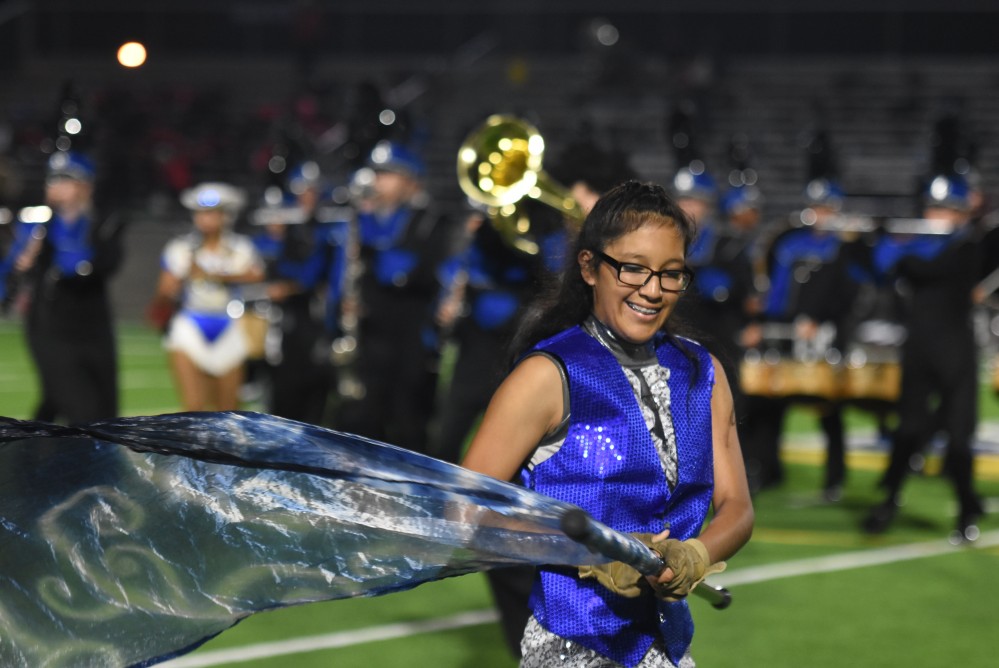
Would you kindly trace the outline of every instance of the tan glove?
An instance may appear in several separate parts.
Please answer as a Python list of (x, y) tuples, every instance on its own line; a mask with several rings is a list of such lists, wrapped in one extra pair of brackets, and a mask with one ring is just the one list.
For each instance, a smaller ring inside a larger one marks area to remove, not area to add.
[(682, 541), (674, 539), (668, 539), (649, 545), (662, 557), (666, 567), (672, 570), (673, 578), (668, 582), (653, 584), (657, 597), (665, 601), (672, 602), (682, 600), (701, 582), (709, 575), (725, 571), (726, 562), (711, 563), (706, 547), (697, 539)]
[(636, 533), (632, 535), (659, 554), (663, 559), (666, 567), (673, 571), (674, 576), (670, 582), (650, 585), (648, 578), (632, 567), (621, 562), (612, 562), (608, 564), (579, 566), (580, 578), (594, 578), (606, 588), (624, 597), (635, 598), (647, 591), (654, 590), (657, 596), (663, 600), (671, 602), (683, 599), (708, 575), (723, 571), (726, 566), (725, 561), (710, 565), (707, 550), (698, 539), (684, 541), (669, 539), (654, 542), (650, 533)]
[[(634, 568), (618, 560), (607, 564), (579, 566), (579, 576), (584, 579), (589, 578), (594, 578), (602, 585), (608, 589), (624, 597), (633, 598), (640, 596), (644, 592), (652, 591), (647, 578)], [(632, 535), (651, 547), (652, 534), (636, 533)]]

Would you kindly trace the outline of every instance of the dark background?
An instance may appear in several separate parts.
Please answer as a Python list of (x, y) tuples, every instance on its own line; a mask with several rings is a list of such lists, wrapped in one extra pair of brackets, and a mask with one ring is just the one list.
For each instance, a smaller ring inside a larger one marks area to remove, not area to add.
[[(385, 137), (409, 144), (427, 159), (429, 192), (447, 206), (465, 206), (455, 173), (456, 154), (468, 132), (493, 112), (515, 113), (537, 125), (546, 141), (545, 169), (563, 175), (560, 153), (580, 139), (626, 154), (638, 176), (665, 183), (691, 156), (700, 157), (722, 186), (740, 165), (757, 173), (769, 221), (780, 221), (796, 208), (815, 161), (816, 136), (825, 133), (824, 159), (845, 188), (851, 210), (884, 215), (914, 215), (917, 191), (930, 175), (963, 159), (991, 195), (999, 183), (996, 123), (999, 116), (999, 3), (993, 0), (737, 1), (447, 0), (369, 0), (362, 2), (287, 0), (5, 0), (0, 3), (0, 206), (11, 210), (40, 201), (46, 159), (55, 149), (68, 147), (89, 152), (98, 164), (100, 205), (126, 211), (132, 220), (130, 270), (154, 260), (163, 239), (187, 221), (176, 200), (181, 190), (203, 180), (224, 180), (246, 188), (252, 203), (301, 159), (317, 159), (334, 185), (346, 183), (374, 142)], [(150, 54), (145, 66), (131, 71), (115, 63), (116, 48), (126, 40), (142, 40)], [(68, 117), (83, 121), (79, 136), (63, 132)], [(619, 38), (609, 45), (599, 40), (610, 28)], [(396, 114), (390, 126), (379, 120), (387, 108)], [(676, 142), (678, 132), (689, 134), (686, 148)]]
[(467, 2), (463, 0), (369, 0), (360, 2), (275, 0), (85, 0), (5, 0), (0, 6), (6, 21), (3, 28), (5, 54), (15, 59), (20, 55), (93, 55), (124, 39), (140, 39), (162, 54), (281, 54), (295, 48), (304, 31), (300, 25), (305, 15), (321, 24), (323, 37), (317, 49), (328, 56), (397, 55), (451, 55), (472, 37), (485, 31), (495, 35), (501, 51), (537, 54), (575, 53), (585, 41), (585, 26), (593, 17), (602, 17), (617, 25), (628, 48), (640, 51), (678, 53), (707, 48), (730, 54), (896, 54), (995, 54), (998, 4), (985, 0), (942, 2), (938, 0), (803, 1), (781, 0), (618, 1), (566, 0), (516, 0)]

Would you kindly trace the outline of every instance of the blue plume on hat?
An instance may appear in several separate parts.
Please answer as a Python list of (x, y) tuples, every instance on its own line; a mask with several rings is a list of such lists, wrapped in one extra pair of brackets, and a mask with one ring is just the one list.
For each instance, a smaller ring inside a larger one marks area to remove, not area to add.
[(749, 209), (761, 209), (763, 202), (763, 196), (759, 189), (751, 185), (743, 185), (730, 188), (724, 195), (721, 202), (721, 207), (725, 214), (728, 215)]
[(812, 180), (805, 186), (804, 197), (805, 203), (810, 206), (827, 206), (839, 208), (842, 204), (845, 198), (844, 192), (837, 182), (824, 177), (820, 177)]
[(300, 194), (305, 190), (309, 188), (318, 186), (321, 182), (321, 171), (317, 163), (313, 161), (306, 161), (296, 166), (288, 175), (288, 188), (295, 194)]
[(697, 199), (709, 202), (713, 202), (717, 195), (717, 188), (715, 180), (704, 170), (703, 165), (691, 164), (678, 170), (673, 180), (673, 189), (676, 197)]
[(925, 206), (934, 206), (962, 210), (968, 210), (971, 206), (971, 190), (966, 179), (959, 174), (938, 174), (930, 180), (923, 194), (923, 202)]
[(47, 169), (47, 177), (66, 177), (76, 180), (89, 182), (94, 180), (96, 172), (93, 162), (86, 156), (81, 153), (70, 151), (56, 151), (49, 159)]
[(417, 178), (422, 178), (425, 173), (425, 166), (423, 160), (413, 151), (398, 143), (385, 140), (377, 143), (371, 152), (368, 162), (368, 166), (376, 171), (387, 171), (404, 173)]

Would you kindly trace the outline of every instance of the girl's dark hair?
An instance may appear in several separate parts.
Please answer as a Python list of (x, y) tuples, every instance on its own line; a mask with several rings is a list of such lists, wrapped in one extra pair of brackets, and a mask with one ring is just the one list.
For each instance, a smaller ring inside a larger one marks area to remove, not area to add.
[[(559, 274), (552, 277), (521, 319), (510, 345), (511, 361), (515, 361), (530, 348), (539, 342), (569, 327), (582, 323), (593, 310), (592, 288), (584, 282), (577, 261), (580, 250), (603, 250), (615, 240), (651, 222), (673, 225), (682, 236), (685, 255), (695, 235), (695, 225), (661, 185), (629, 179), (612, 188), (600, 198), (584, 221), (570, 251), (566, 254), (565, 265)], [(595, 257), (592, 261), (594, 268), (598, 261)]]

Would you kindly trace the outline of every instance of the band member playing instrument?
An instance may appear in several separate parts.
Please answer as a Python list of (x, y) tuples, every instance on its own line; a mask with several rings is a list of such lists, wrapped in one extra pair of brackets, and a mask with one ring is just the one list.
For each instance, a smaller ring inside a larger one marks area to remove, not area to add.
[[(845, 250), (846, 243), (841, 235), (823, 228), (824, 222), (841, 210), (844, 194), (837, 183), (825, 177), (810, 180), (805, 189), (801, 224), (782, 233), (773, 242), (768, 253), (768, 291), (763, 315), (768, 323), (790, 326), (786, 336), (775, 342), (784, 358), (776, 373), (784, 373), (774, 390), (768, 418), (774, 421), (773, 432), (780, 435), (786, 409), (794, 403), (805, 402), (818, 411), (827, 449), (823, 494), (828, 501), (840, 499), (846, 474), (844, 425), (838, 370), (859, 285), (851, 273), (851, 254)], [(779, 466), (779, 456), (774, 452), (763, 460)], [(781, 479), (779, 469), (766, 475)], [(779, 448), (779, 440), (771, 444)]]
[(438, 295), (437, 268), (453, 249), (455, 234), (451, 220), (433, 204), (423, 186), (425, 167), (422, 159), (408, 147), (396, 142), (381, 142), (372, 150), (367, 167), (374, 171), (373, 194), (358, 203), (357, 221), (360, 240), (360, 260), (364, 270), (358, 280), (360, 317), (356, 368), (364, 388), (364, 397), (341, 401), (335, 423), (340, 429), (418, 451), (426, 451), (437, 382), (437, 352), (435, 342), (426, 340), (433, 321), (432, 307)]
[[(697, 272), (693, 285), (678, 307), (677, 316), (684, 318), (688, 325), (698, 331), (702, 341), (720, 360), (735, 384), (734, 391), (738, 406), (741, 393), (736, 382), (744, 346), (742, 337), (745, 329), (754, 320), (759, 308), (759, 296), (755, 289), (752, 262), (753, 247), (757, 231), (752, 227), (741, 229), (717, 217), (718, 190), (714, 180), (699, 163), (681, 168), (674, 177), (673, 192), (678, 204), (697, 224), (697, 234), (688, 254), (688, 265)], [(752, 199), (730, 197), (728, 211), (742, 207), (735, 202)], [(758, 204), (745, 207), (757, 210)], [(750, 195), (750, 190), (739, 192)]]
[[(696, 583), (746, 543), (752, 530), (753, 513), (736, 432), (731, 394), (722, 366), (701, 345), (672, 333), (669, 320), (692, 275), (684, 261), (695, 231), (692, 223), (661, 186), (629, 181), (606, 192), (586, 218), (572, 252), (578, 264), (566, 266), (555, 290), (533, 307), (521, 324), (513, 349), (523, 356), (494, 395), (462, 464), (506, 481), (519, 475), (529, 488), (578, 504), (600, 521), (619, 531), (639, 532), (662, 553), (668, 568), (651, 580), (622, 564), (580, 569), (540, 568), (531, 597), (532, 616), (523, 635), (521, 667), (562, 665), (692, 666), (689, 647), (694, 626), (685, 599)], [(702, 533), (701, 529), (712, 507), (714, 515)]]
[(28, 347), (38, 372), (42, 395), (35, 414), (36, 419), (73, 423), (115, 417), (119, 411), (117, 353), (108, 284), (122, 261), (121, 235), (124, 227), (118, 215), (100, 216), (93, 205), (96, 169), (90, 159), (82, 153), (59, 151), (49, 159), (45, 188), (46, 207), (28, 207), (15, 226), (13, 243), (0, 266), (0, 299), (26, 311), (25, 320)]
[(926, 441), (940, 426), (947, 435), (946, 469), (958, 499), (958, 514), (952, 542), (974, 541), (979, 537), (978, 520), (983, 513), (982, 502), (974, 490), (972, 441), (977, 427), (978, 353), (972, 322), (973, 291), (980, 276), (981, 249), (969, 219), (970, 204), (968, 184), (957, 174), (942, 174), (932, 179), (924, 195), (923, 219), (948, 224), (954, 231), (946, 235), (886, 236), (875, 250), (876, 268), (904, 283), (907, 337), (903, 345), (901, 392), (898, 404), (898, 427), (893, 438), (890, 462), (883, 481), (887, 494), (884, 501), (870, 510), (861, 527), (869, 534), (887, 531), (898, 512), (902, 488), (910, 470), (910, 458), (921, 452)]
[[(692, 326), (729, 372), (733, 387), (740, 442), (743, 449), (750, 488), (754, 493), (779, 482), (779, 466), (772, 466), (766, 456), (776, 453), (775, 444), (779, 435), (768, 428), (773, 422), (767, 418), (774, 404), (768, 394), (754, 391), (740, 363), (746, 351), (760, 342), (761, 285), (759, 279), (761, 225), (763, 210), (763, 195), (757, 186), (743, 184), (728, 189), (720, 199), (721, 220), (715, 222), (710, 216), (699, 221), (699, 233), (689, 255), (691, 266), (698, 272), (691, 291), (681, 302), (677, 315), (690, 320)], [(687, 192), (680, 202), (689, 208), (695, 192)], [(687, 176), (679, 172), (679, 187)]]
[[(566, 260), (568, 241), (578, 227), (580, 221), (568, 220), (553, 209), (530, 199), (520, 204), (530, 216), (537, 253), (527, 253), (505, 240), (481, 211), (475, 209), (470, 217), (474, 222), (469, 241), (444, 267), (452, 285), (456, 276), (463, 276), (464, 309), (444, 309), (440, 315), (442, 320), (452, 319), (452, 339), (458, 343), (458, 354), (447, 398), (441, 409), (441, 446), (438, 456), (449, 461), (459, 461), (466, 438), (504, 375), (507, 361), (504, 353), (524, 307), (546, 276), (560, 272)], [(584, 214), (590, 210), (601, 194), (635, 175), (624, 155), (602, 148), (594, 142), (580, 140), (571, 144), (558, 155), (550, 173), (557, 182), (563, 183)]]
[(264, 280), (263, 265), (249, 237), (234, 233), (229, 229), (244, 201), (243, 192), (225, 183), (205, 183), (181, 193), (181, 204), (192, 212), (195, 230), (169, 241), (162, 254), (162, 268), (151, 312), (161, 311), (157, 305), (179, 302), (179, 308), (169, 321), (164, 341), (183, 410), (237, 410), (245, 362), (249, 350), (245, 332), (237, 323), (244, 310), (239, 291), (242, 285)]
[(437, 314), (438, 324), (456, 347), (457, 356), (447, 393), (439, 412), (440, 437), (435, 456), (450, 462), (459, 462), (468, 437), (504, 374), (505, 364), (504, 352), (523, 309), (533, 295), (546, 263), (542, 254), (529, 255), (506, 243), (481, 211), (473, 209), (468, 220), (473, 227), (467, 247), (442, 265), (441, 273), (444, 290)]
[(722, 217), (718, 211), (719, 199), (717, 185), (701, 161), (697, 160), (678, 170), (673, 180), (673, 192), (678, 204), (697, 223), (697, 234), (688, 253), (687, 263), (696, 273), (692, 287), (680, 302), (674, 317), (682, 319), (698, 340), (717, 356), (731, 382), (740, 442), (747, 456), (746, 463), (751, 491), (762, 489), (762, 467), (753, 454), (768, 449), (755, 444), (769, 434), (760, 428), (766, 424), (759, 417), (765, 416), (771, 400), (747, 389), (741, 363), (747, 348), (757, 341), (760, 300), (755, 274), (754, 261), (757, 251), (762, 200), (756, 187), (734, 188), (725, 195)]
[(280, 315), (274, 318), (281, 343), (269, 358), (271, 388), (267, 409), (270, 414), (313, 424), (323, 424), (326, 411), (327, 398), (331, 384), (330, 343), (325, 321), (325, 291), (336, 242), (332, 224), (317, 220), (317, 210), (321, 202), (323, 183), (318, 165), (310, 160), (293, 169), (288, 181), (288, 188), (294, 199), (298, 220), (294, 223), (271, 227), (272, 259), (267, 265), (267, 298)]

